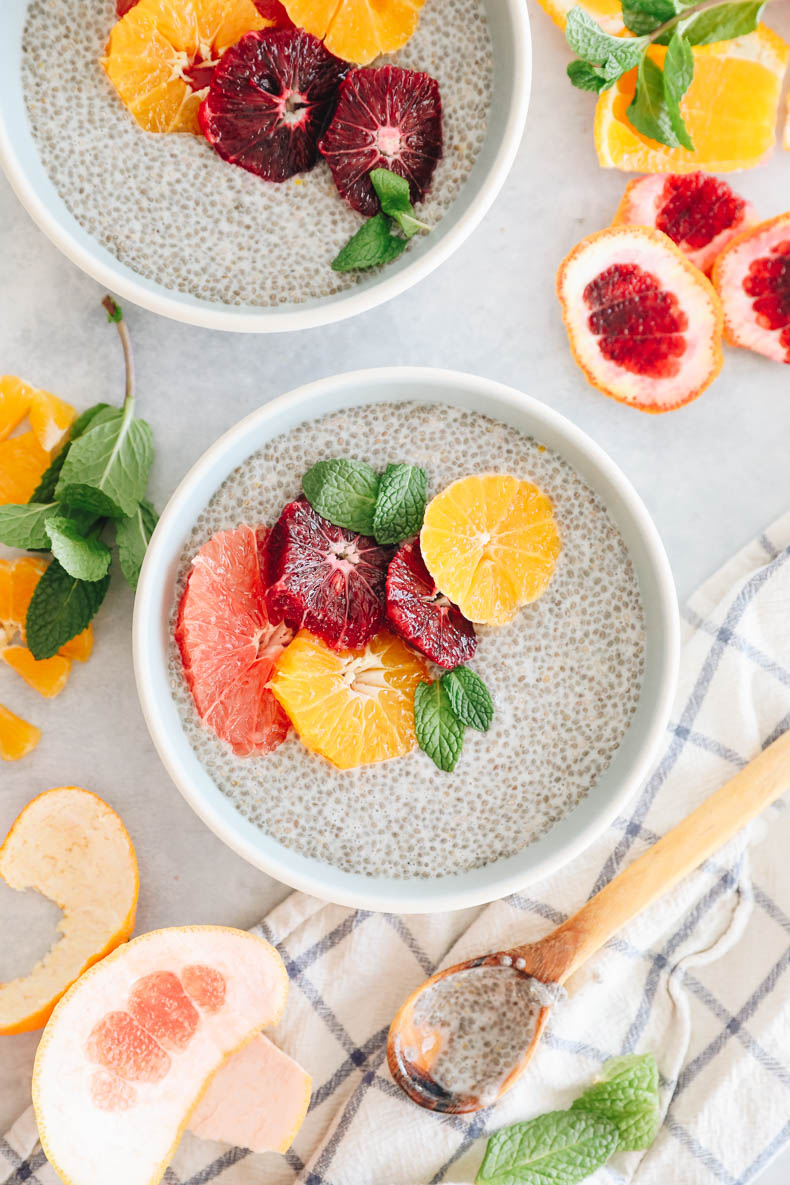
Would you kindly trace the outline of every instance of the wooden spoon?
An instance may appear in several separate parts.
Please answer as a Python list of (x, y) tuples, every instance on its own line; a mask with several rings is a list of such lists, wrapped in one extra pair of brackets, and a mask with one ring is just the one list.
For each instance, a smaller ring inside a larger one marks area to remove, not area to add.
[[(785, 732), (679, 824), (621, 872), (576, 913), (540, 941), (472, 959), (436, 973), (409, 996), (396, 1014), (389, 1032), (387, 1054), (392, 1077), (417, 1104), (439, 1112), (472, 1112), (491, 1104), (513, 1086), (531, 1060), (563, 983), (614, 934), (704, 861), (790, 786), (790, 732)], [(484, 1015), (485, 1043), (475, 1061), (474, 1014)], [(462, 1016), (467, 1018), (456, 1034), (455, 1066), (448, 1069), (448, 1037)], [(486, 1062), (494, 1063), (487, 1079)]]

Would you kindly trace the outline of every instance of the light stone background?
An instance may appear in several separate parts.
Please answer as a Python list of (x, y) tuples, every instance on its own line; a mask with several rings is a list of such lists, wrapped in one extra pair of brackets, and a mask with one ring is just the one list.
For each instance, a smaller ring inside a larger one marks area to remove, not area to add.
[[(653, 418), (622, 407), (590, 389), (570, 358), (553, 287), (558, 262), (580, 237), (609, 223), (626, 181), (620, 173), (599, 171), (592, 142), (593, 97), (571, 89), (563, 74), (568, 55), (561, 35), (532, 0), (535, 73), (527, 133), (511, 177), (483, 225), (443, 268), (396, 301), (352, 321), (295, 335), (236, 337), (177, 325), (131, 307), (126, 310), (136, 349), (140, 413), (152, 423), (157, 447), (151, 490), (160, 509), (185, 471), (217, 436), (259, 404), (303, 382), (344, 370), (391, 364), (450, 366), (505, 381), (545, 401), (589, 432), (623, 468), (645, 500), (665, 541), (681, 598), (790, 505), (790, 369), (742, 351), (728, 350), (723, 375), (695, 404), (669, 415)], [(168, 780), (148, 738), (136, 698), (131, 664), (131, 594), (117, 577), (96, 625), (97, 646), (90, 664), (75, 665), (67, 690), (58, 700), (43, 702), (8, 669), (0, 670), (0, 700), (43, 727), (44, 737), (32, 758), (0, 768), (0, 837), (29, 798), (52, 785), (80, 784), (95, 790), (120, 811), (136, 844), (142, 874), (138, 930), (179, 923), (223, 923), (247, 927), (289, 891), (231, 854), (197, 819)], [(99, 307), (100, 289), (56, 252), (26, 215), (0, 176), (0, 372), (16, 373), (82, 407), (100, 399), (118, 401), (123, 393), (120, 348)], [(54, 934), (58, 910), (32, 895), (19, 896), (0, 883), (0, 981), (21, 973), (43, 954)], [(36, 1035), (0, 1038), (0, 1132), (27, 1105)], [(779, 150), (769, 165), (733, 180), (766, 218), (790, 207), (790, 155)], [(790, 1152), (765, 1172), (760, 1185), (788, 1185)], [(790, 3), (771, 4), (768, 17), (777, 30), (790, 39)]]

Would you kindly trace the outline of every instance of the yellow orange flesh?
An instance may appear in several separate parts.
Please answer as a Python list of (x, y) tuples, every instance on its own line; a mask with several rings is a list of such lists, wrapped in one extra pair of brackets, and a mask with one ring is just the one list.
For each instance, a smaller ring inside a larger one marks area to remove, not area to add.
[[(725, 172), (751, 167), (762, 162), (773, 149), (781, 88), (790, 48), (776, 33), (761, 24), (755, 32), (735, 39), (694, 48), (695, 76), (680, 105), (696, 151), (666, 147), (637, 132), (628, 121), (626, 112), (635, 92), (636, 71), (626, 74), (611, 89), (600, 93), (596, 109), (595, 140), (600, 165), (629, 171), (655, 173), (696, 171)], [(666, 48), (654, 47), (648, 52), (658, 64), (663, 64)]]
[(465, 477), (451, 484), (428, 505), (419, 542), (425, 563), (439, 590), (458, 606), (469, 621), (499, 626), (510, 621), (521, 606), (537, 599), (546, 589), (562, 546), (550, 499), (535, 485), (511, 475), (487, 474)]
[(48, 659), (36, 660), (33, 655), (25, 646), (15, 645), (4, 648), (0, 653), (0, 658), (27, 682), (29, 686), (46, 698), (56, 697), (65, 687), (71, 667), (71, 660), (58, 654)]
[(50, 461), (50, 453), (41, 446), (36, 435), (31, 429), (27, 431), (0, 441), (0, 505), (11, 503), (24, 503), (29, 501)]
[(28, 414), (34, 389), (15, 376), (3, 375), (0, 379), (0, 441), (4, 441)]
[(25, 556), (10, 563), (11, 599), (10, 613), (7, 623), (23, 635), (28, 608), (37, 584), (47, 567), (46, 561), (32, 556)]
[(363, 650), (336, 652), (307, 630), (301, 630), (282, 654), (275, 667), (272, 682), (273, 694), (286, 712), (305, 746), (344, 770), (405, 755), (416, 746), (412, 702), (416, 686), (427, 677), (427, 665), (403, 641), (383, 630)]
[(31, 427), (42, 448), (50, 453), (59, 446), (76, 415), (76, 411), (73, 406), (46, 391), (33, 391), (28, 416)]
[(19, 1033), (44, 1026), (56, 1002), (84, 970), (128, 938), (133, 927), (138, 891), (137, 863), (133, 847), (119, 816), (95, 794), (78, 787), (61, 787), (40, 794), (19, 815), (0, 849), (0, 874), (12, 888), (22, 891), (32, 888), (57, 903), (64, 912), (58, 927), (60, 938), (28, 975), (0, 985), (0, 1033)]
[(180, 132), (200, 134), (196, 113), (207, 90), (193, 91), (185, 73), (194, 63), (217, 62), (226, 49), (247, 32), (267, 27), (273, 23), (260, 15), (252, 0), (141, 0), (112, 28), (103, 64), (108, 76), (126, 107), (144, 130), (157, 133)]
[(393, 53), (404, 46), (416, 30), (424, 0), (282, 0), (293, 23), (325, 41), (328, 50), (342, 59), (360, 65), (366, 65), (381, 54)]
[(62, 656), (80, 662), (86, 662), (91, 655), (93, 649), (94, 637), (92, 624), (89, 624), (83, 632), (77, 635), (61, 647), (58, 653)]
[[(578, 5), (596, 21), (607, 32), (613, 35), (621, 35), (625, 30), (620, 0), (586, 0)], [(538, 0), (542, 8), (560, 28), (564, 29), (568, 14), (571, 8), (577, 6), (574, 0)]]
[(18, 760), (30, 753), (36, 746), (41, 738), (41, 730), (21, 718), (0, 703), (0, 759), (7, 761)]

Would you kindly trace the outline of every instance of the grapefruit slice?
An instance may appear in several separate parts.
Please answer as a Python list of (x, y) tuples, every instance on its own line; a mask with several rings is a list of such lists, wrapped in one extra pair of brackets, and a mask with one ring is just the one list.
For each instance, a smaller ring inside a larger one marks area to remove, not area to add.
[(290, 1147), (305, 1118), (311, 1097), (312, 1079), (304, 1069), (263, 1035), (259, 1035), (220, 1067), (190, 1119), (190, 1131), (199, 1137), (249, 1149), (257, 1154), (272, 1151), (283, 1154)]
[(218, 533), (207, 542), (194, 558), (179, 609), (176, 632), (187, 681), (201, 719), (240, 756), (270, 752), (284, 740), (289, 728), (288, 718), (267, 687), (275, 662), (293, 635), (287, 625), (270, 623), (265, 601), (266, 584), (265, 553), (268, 532), (243, 525), (233, 530)]
[(116, 950), (82, 976), (57, 1005), (39, 1044), (33, 1074), (33, 1100), (43, 1150), (56, 1172), (71, 1185), (156, 1185), (163, 1175), (189, 1119), (214, 1074), (263, 1027), (278, 1022), (284, 1008), (288, 985), (286, 970), (274, 947), (250, 933), (216, 925), (164, 929), (147, 933)]
[(719, 373), (722, 363), (722, 312), (713, 286), (666, 235), (649, 227), (624, 225), (594, 233), (577, 245), (563, 262), (558, 272), (557, 289), (573, 357), (593, 386), (613, 398), (647, 412), (656, 413), (679, 407), (700, 395)]
[(714, 266), (713, 279), (724, 309), (725, 339), (732, 344), (753, 350), (779, 362), (790, 363), (790, 211), (742, 233), (721, 253)]
[(699, 269), (708, 274), (716, 257), (737, 234), (758, 221), (754, 207), (734, 192), (726, 182), (699, 170), (694, 173), (645, 176), (628, 183), (612, 224), (633, 224), (654, 227), (667, 235)]
[(64, 913), (58, 927), (61, 936), (42, 961), (27, 975), (0, 986), (0, 1034), (19, 1033), (43, 1027), (58, 1000), (83, 971), (127, 939), (133, 927), (138, 893), (137, 863), (133, 847), (119, 816), (95, 794), (75, 786), (49, 790), (32, 800), (18, 816), (0, 849), (0, 874), (11, 887), (21, 891), (34, 889), (59, 905)]

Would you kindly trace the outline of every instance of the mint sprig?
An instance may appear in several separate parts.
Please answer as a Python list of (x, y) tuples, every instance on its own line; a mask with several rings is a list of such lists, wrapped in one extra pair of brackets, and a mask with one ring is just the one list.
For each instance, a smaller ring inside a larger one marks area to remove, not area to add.
[[(637, 69), (636, 91), (627, 111), (628, 119), (638, 132), (669, 147), (683, 147), (693, 152), (694, 146), (679, 105), (694, 78), (694, 61), (692, 47), (735, 38), (754, 31), (760, 21), (766, 0), (621, 0), (624, 24), (636, 36), (625, 39), (606, 33), (584, 9), (575, 6), (568, 14), (565, 31), (567, 42), (578, 58), (567, 66), (568, 79), (579, 89), (597, 92), (610, 88), (627, 72)], [(666, 45), (667, 49), (662, 68), (649, 54), (651, 45)]]
[(420, 532), (423, 523), (427, 494), (427, 476), (425, 470), (417, 466), (405, 464), (389, 464), (380, 480), (373, 516), (373, 534), (380, 544), (396, 544)]
[(422, 682), (416, 687), (414, 695), (414, 713), (415, 731), (420, 748), (424, 750), (440, 770), (450, 772), (455, 768), (463, 747), (465, 727), (454, 712), (445, 687), (440, 679), (432, 683)]
[(441, 679), (456, 717), (464, 724), (480, 732), (487, 732), (493, 720), (494, 707), (491, 695), (484, 681), (476, 672), (465, 666), (460, 666), (442, 675)]
[(605, 1063), (598, 1078), (572, 1105), (571, 1111), (581, 1110), (601, 1116), (616, 1124), (619, 1133), (618, 1150), (638, 1150), (650, 1147), (656, 1136), (660, 1123), (658, 1068), (653, 1053), (642, 1054), (634, 1054), (613, 1058)]
[(158, 521), (158, 516), (152, 504), (143, 498), (133, 515), (115, 521), (115, 538), (119, 561), (123, 574), (132, 589), (136, 590), (140, 572), (148, 544)]
[[(416, 218), (410, 198), (410, 189), (408, 181), (390, 170), (380, 168), (369, 171), (369, 176), (380, 202), (381, 210), (367, 220), (340, 251), (330, 266), (337, 272), (345, 272), (365, 270), (391, 262), (403, 253), (409, 239), (419, 231), (429, 231), (430, 227)], [(402, 232), (402, 236), (394, 232), (396, 225)]]
[(379, 487), (379, 476), (367, 463), (354, 460), (336, 458), (317, 462), (303, 475), (302, 482), (304, 493), (314, 510), (334, 525), (366, 535), (372, 535), (375, 506)]
[(98, 611), (106, 595), (110, 581), (109, 573), (97, 581), (84, 581), (68, 574), (57, 560), (53, 560), (44, 573), (35, 588), (28, 610), (25, 627), (26, 643), (36, 659), (44, 659), (54, 656), (66, 642), (83, 631)]

